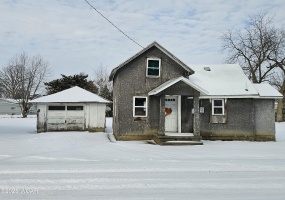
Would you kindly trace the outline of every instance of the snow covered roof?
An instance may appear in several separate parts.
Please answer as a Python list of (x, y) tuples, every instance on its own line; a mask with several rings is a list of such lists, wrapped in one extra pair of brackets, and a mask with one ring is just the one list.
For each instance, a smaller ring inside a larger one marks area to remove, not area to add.
[(222, 65), (201, 65), (191, 66), (192, 69), (194, 69), (195, 73), (189, 77), (189, 81), (205, 89), (209, 92), (206, 96), (240, 96), (253, 97), (258, 96), (258, 92), (253, 85), (246, 76), (240, 66), (236, 64), (224, 64)]
[(0, 102), (1, 101), (8, 103), (15, 104), (19, 103), (17, 100), (13, 99), (0, 98)]
[(260, 98), (274, 98), (278, 97), (279, 98), (283, 98), (282, 94), (280, 93), (274, 88), (270, 85), (266, 83), (261, 83), (263, 84), (253, 84), (257, 91), (258, 91)]
[(166, 82), (149, 92), (149, 95), (155, 95), (159, 93), (177, 82), (182, 81), (187, 84), (201, 93), (200, 98), (268, 98), (272, 99), (282, 98), (281, 94), (271, 86), (267, 84), (254, 84), (247, 78), (242, 69), (238, 64), (225, 64), (221, 65), (194, 65), (190, 67), (195, 71), (195, 74), (190, 75), (188, 79), (182, 76), (177, 78), (172, 79)]
[(54, 94), (49, 95), (32, 100), (31, 103), (49, 103), (54, 102), (54, 103), (58, 102), (63, 103), (74, 102), (94, 102), (105, 103), (109, 103), (111, 102), (95, 94), (88, 91), (77, 86), (70, 88)]
[(177, 63), (187, 71), (193, 74), (195, 72), (191, 69), (184, 63), (163, 47), (155, 41), (149, 45), (139, 52), (124, 62), (122, 63), (117, 67), (113, 69), (110, 75), (109, 79), (112, 80), (113, 80), (114, 77), (118, 70), (127, 64), (131, 61), (139, 56), (151, 48), (155, 46), (156, 47), (168, 56), (174, 61)]

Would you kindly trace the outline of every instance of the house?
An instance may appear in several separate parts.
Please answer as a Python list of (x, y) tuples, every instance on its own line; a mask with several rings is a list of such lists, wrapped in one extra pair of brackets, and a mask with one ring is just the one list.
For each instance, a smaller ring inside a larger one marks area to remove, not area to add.
[(140, 140), (153, 139), (158, 143), (162, 143), (162, 140), (171, 139), (170, 136), (180, 136), (187, 133), (193, 137), (212, 140), (240, 140), (275, 141), (274, 103), (275, 99), (282, 98), (281, 94), (268, 84), (252, 84), (243, 72), (240, 66), (236, 64), (230, 65), (212, 65), (188, 66), (156, 42), (154, 42), (112, 70), (109, 79), (113, 81), (113, 128), (114, 136), (119, 140)]
[(20, 115), (21, 113), (21, 109), (19, 105), (17, 100), (11, 99), (0, 98), (0, 115)]
[(83, 89), (79, 87), (75, 86), (75, 87), (67, 89), (57, 93), (35, 99), (30, 102), (32, 103), (36, 103), (37, 107), (37, 132), (56, 131), (83, 131), (100, 132), (105, 130), (105, 116), (106, 104), (110, 102), (102, 98), (97, 95)]

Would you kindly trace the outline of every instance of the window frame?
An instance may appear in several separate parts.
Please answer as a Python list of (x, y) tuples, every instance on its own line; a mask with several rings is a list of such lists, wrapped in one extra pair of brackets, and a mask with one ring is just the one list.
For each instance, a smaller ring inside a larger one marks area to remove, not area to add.
[[(148, 108), (147, 110), (148, 104), (148, 97), (146, 96), (133, 96), (133, 117), (147, 117), (148, 115)], [(135, 106), (135, 99), (137, 98), (144, 98), (146, 99), (145, 103), (146, 102), (144, 106)], [(145, 110), (145, 114), (144, 116), (140, 115), (136, 115), (135, 113), (135, 109), (138, 108), (144, 108)]]
[[(217, 115), (221, 116), (225, 115), (225, 99), (212, 99), (212, 115)], [(222, 105), (220, 106), (216, 106), (214, 105), (215, 103), (213, 102), (217, 100), (221, 100), (222, 101)], [(216, 108), (222, 108), (222, 114), (218, 113), (215, 113), (214, 110)]]
[[(161, 67), (161, 59), (159, 58), (147, 58), (146, 67), (146, 76), (152, 78), (156, 78), (160, 77)], [(149, 61), (148, 63), (149, 60), (154, 60), (159, 61), (159, 67), (158, 68), (159, 72), (158, 76), (154, 75), (148, 75), (148, 70), (149, 68), (153, 68), (154, 67), (149, 67), (148, 65)]]

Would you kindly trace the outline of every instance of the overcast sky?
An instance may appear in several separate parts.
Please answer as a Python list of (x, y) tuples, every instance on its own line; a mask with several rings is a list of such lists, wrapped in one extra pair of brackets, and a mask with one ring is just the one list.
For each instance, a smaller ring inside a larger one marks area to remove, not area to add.
[[(60, 78), (60, 74), (73, 75), (82, 72), (89, 74), (90, 79), (94, 77), (93, 69), (101, 65), (107, 66), (109, 71), (142, 49), (128, 39), (96, 12), (83, 0), (0, 0), (0, 67), (4, 67), (14, 55), (24, 51), (30, 54), (39, 54), (48, 62), (53, 71), (51, 79)], [(266, 10), (271, 14), (275, 14), (275, 20), (278, 25), (285, 25), (285, 0), (280, 0), (89, 0), (90, 3), (133, 39), (144, 47), (151, 43), (156, 41), (188, 65), (195, 64), (221, 64), (225, 56), (220, 53), (221, 42), (219, 38), (222, 32), (232, 29), (242, 28), (250, 14)]]

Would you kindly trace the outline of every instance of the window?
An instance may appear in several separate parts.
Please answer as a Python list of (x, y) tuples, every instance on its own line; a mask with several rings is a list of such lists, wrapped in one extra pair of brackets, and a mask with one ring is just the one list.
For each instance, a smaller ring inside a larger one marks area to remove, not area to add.
[(50, 106), (49, 105), (48, 110), (65, 110), (65, 106)]
[(212, 115), (224, 115), (224, 99), (213, 99), (212, 104)]
[(67, 110), (83, 110), (83, 106), (67, 106)]
[(150, 77), (159, 77), (160, 75), (160, 71), (161, 59), (155, 58), (147, 58), (147, 76)]
[(147, 97), (134, 97), (133, 100), (133, 116), (136, 117), (146, 117), (147, 115)]

